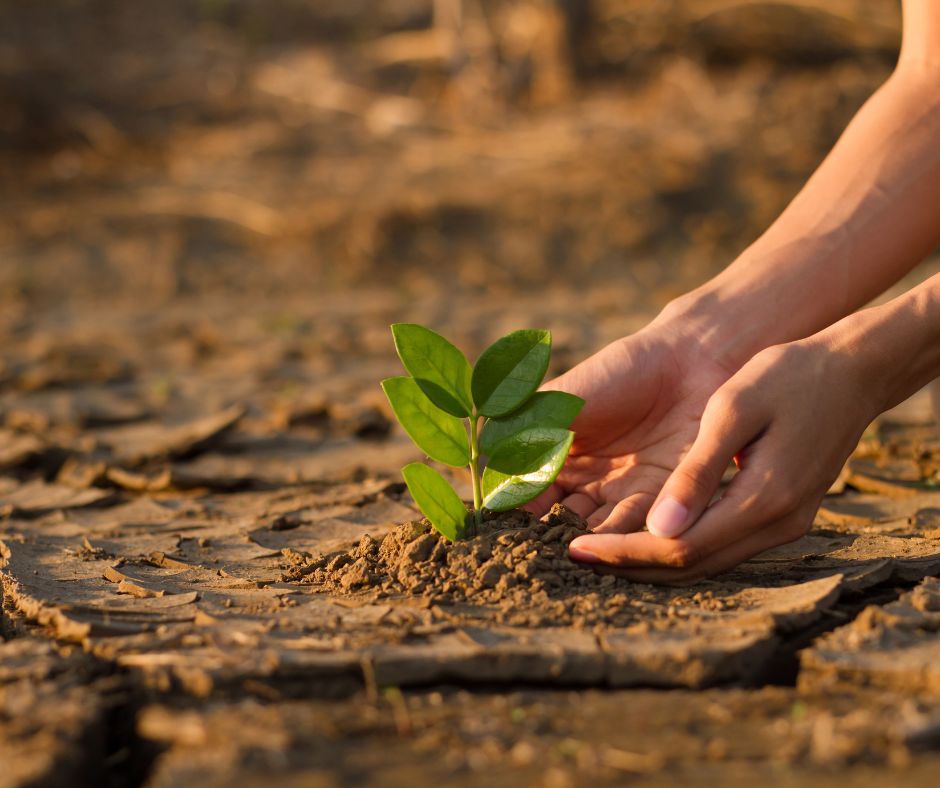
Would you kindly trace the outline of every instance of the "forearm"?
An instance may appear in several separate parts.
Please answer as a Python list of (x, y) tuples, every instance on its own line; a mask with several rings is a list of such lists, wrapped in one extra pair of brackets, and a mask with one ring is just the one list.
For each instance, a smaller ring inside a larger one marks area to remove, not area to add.
[(692, 333), (712, 356), (734, 369), (765, 347), (809, 336), (867, 303), (911, 269), (940, 242), (940, 92), (940, 66), (917, 59), (903, 60), (895, 74), (862, 108), (816, 173), (774, 224), (726, 270), (700, 288), (670, 304), (659, 318), (660, 323), (684, 325), (684, 334)]
[(940, 273), (886, 304), (859, 311), (804, 341), (809, 344), (822, 343), (830, 351), (846, 359), (866, 400), (870, 402), (872, 417), (902, 401), (932, 380), (940, 377)]

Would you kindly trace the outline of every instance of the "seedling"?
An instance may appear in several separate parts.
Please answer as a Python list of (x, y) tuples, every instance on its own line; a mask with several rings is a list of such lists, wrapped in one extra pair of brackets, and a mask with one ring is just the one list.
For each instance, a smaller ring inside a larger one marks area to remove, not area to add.
[(569, 393), (554, 391), (536, 392), (548, 368), (551, 349), (550, 331), (528, 329), (511, 332), (486, 349), (472, 368), (462, 351), (436, 333), (416, 324), (393, 324), (392, 331), (397, 352), (409, 376), (388, 378), (381, 383), (397, 419), (418, 447), (430, 458), (451, 467), (469, 467), (473, 491), (473, 516), (444, 477), (425, 463), (410, 463), (401, 472), (416, 503), (434, 527), (451, 541), (472, 536), (482, 521), (482, 510), (505, 511), (529, 502), (552, 484), (567, 458), (575, 434), (568, 429), (585, 402)]

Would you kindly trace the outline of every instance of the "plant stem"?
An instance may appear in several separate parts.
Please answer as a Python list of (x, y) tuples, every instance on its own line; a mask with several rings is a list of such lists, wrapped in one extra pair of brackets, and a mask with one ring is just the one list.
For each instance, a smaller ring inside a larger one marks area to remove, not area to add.
[(470, 470), (473, 489), (474, 517), (474, 523), (476, 529), (482, 524), (482, 481), (478, 463), (479, 459), (478, 438), (478, 418), (475, 413), (470, 419), (470, 453), (471, 457), (469, 466)]

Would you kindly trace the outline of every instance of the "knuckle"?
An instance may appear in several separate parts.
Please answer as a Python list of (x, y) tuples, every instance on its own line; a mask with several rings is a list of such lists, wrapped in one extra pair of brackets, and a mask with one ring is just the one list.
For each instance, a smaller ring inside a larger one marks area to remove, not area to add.
[(740, 386), (724, 386), (714, 393), (709, 400), (706, 407), (705, 418), (712, 421), (723, 423), (736, 420), (746, 413), (751, 397), (750, 387)]
[(717, 390), (709, 399), (706, 408), (706, 412), (712, 417), (719, 417), (728, 414), (734, 413), (739, 406), (740, 400), (740, 395), (738, 389), (725, 386)]
[(677, 470), (684, 487), (690, 488), (692, 493), (698, 497), (711, 495), (713, 491), (717, 489), (721, 481), (721, 475), (710, 464), (690, 457)]
[(780, 360), (785, 354), (785, 345), (773, 345), (759, 351), (754, 357), (753, 361), (761, 366), (774, 363)]
[(785, 370), (795, 365), (803, 364), (807, 356), (808, 349), (800, 342), (791, 342), (789, 343), (768, 347), (754, 358), (759, 360), (763, 375), (776, 374), (783, 374)]
[(784, 485), (778, 484), (774, 484), (760, 497), (759, 501), (760, 507), (768, 519), (779, 519), (791, 512), (793, 505), (792, 494)]
[(795, 351), (795, 345), (791, 343), (772, 345), (759, 352), (755, 358), (766, 364), (776, 364), (785, 361), (793, 356)]

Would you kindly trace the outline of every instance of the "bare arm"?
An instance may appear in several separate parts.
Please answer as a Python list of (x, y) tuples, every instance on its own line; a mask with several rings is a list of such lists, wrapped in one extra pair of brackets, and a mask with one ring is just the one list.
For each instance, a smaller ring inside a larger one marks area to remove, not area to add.
[[(804, 535), (811, 526), (821, 501), (872, 417), (940, 375), (940, 274), (886, 304), (854, 313), (808, 338), (765, 349), (748, 361), (708, 402), (696, 440), (663, 487), (648, 517), (650, 532), (589, 535), (574, 540), (568, 548), (574, 559), (618, 567), (618, 572), (638, 582), (687, 583), (723, 572), (759, 553)], [(719, 501), (709, 504), (732, 457), (737, 459), (740, 471)]]
[[(810, 527), (823, 496), (872, 418), (940, 375), (940, 274), (883, 306), (854, 311), (914, 267), (940, 240), (940, 1), (906, 0), (903, 47), (896, 72), (856, 116), (828, 157), (774, 225), (720, 276), (666, 308), (656, 323), (700, 340), (706, 355), (734, 373), (707, 400), (694, 441), (661, 488), (647, 516), (648, 533), (601, 533), (576, 539), (568, 549), (576, 560), (613, 565), (632, 579), (650, 582), (687, 582), (725, 570), (768, 548), (799, 537)], [(741, 470), (722, 497), (712, 504), (721, 476), (733, 457)]]
[[(894, 74), (859, 112), (828, 157), (772, 227), (718, 277), (668, 305), (651, 325), (600, 350), (546, 387), (573, 392), (588, 402), (573, 426), (578, 436), (562, 475), (531, 508), (540, 513), (559, 500), (586, 518), (596, 533), (573, 541), (569, 552), (577, 560), (613, 565), (638, 578), (673, 581), (720, 571), (772, 545), (797, 537), (811, 524), (817, 506), (873, 416), (940, 373), (940, 282), (937, 278), (883, 307), (855, 311), (904, 275), (940, 241), (940, 0), (906, 0), (903, 48)], [(718, 504), (708, 506), (732, 455), (741, 462), (741, 472)]]
[(935, 0), (905, 0), (903, 43), (898, 65), (891, 77), (861, 109), (824, 162), (776, 222), (726, 270), (700, 288), (670, 304), (659, 319), (660, 323), (682, 322), (687, 332), (691, 326), (710, 355), (734, 370), (764, 347), (808, 336), (867, 303), (911, 269), (940, 242), (940, 4)]
[[(906, 0), (903, 48), (894, 74), (859, 112), (828, 157), (772, 227), (719, 276), (671, 304), (647, 329), (610, 345), (549, 385), (584, 396), (588, 403), (575, 425), (579, 438), (559, 481), (538, 505), (560, 500), (586, 517), (596, 533), (575, 539), (568, 548), (574, 560), (605, 565), (643, 582), (689, 582), (727, 569), (768, 548), (799, 537), (810, 527), (823, 496), (873, 417), (940, 374), (940, 275), (883, 306), (856, 311), (911, 269), (940, 241), (940, 0)], [(733, 457), (741, 469), (721, 498), (712, 503), (723, 473)]]

